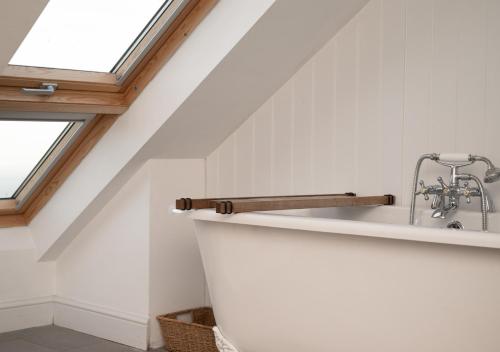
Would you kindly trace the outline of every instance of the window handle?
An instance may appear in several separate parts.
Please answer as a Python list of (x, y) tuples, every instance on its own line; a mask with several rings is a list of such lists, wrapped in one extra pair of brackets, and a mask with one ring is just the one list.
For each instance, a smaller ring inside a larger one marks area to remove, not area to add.
[(58, 85), (55, 83), (42, 83), (39, 88), (23, 88), (21, 89), (24, 94), (29, 95), (34, 95), (49, 96), (54, 94), (56, 90)]

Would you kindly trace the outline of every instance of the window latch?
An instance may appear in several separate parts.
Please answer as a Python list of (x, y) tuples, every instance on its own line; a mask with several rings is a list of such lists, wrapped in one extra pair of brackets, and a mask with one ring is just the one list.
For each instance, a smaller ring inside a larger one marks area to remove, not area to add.
[(21, 88), (22, 92), (26, 95), (35, 95), (46, 96), (50, 96), (54, 94), (56, 90), (58, 85), (55, 83), (42, 83), (39, 88)]

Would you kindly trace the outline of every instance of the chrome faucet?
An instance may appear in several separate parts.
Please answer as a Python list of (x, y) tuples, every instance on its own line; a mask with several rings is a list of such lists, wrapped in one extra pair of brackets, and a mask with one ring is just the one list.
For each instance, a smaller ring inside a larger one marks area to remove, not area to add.
[[(429, 200), (429, 194), (434, 196), (431, 206), (434, 211), (431, 217), (444, 219), (450, 211), (453, 211), (459, 208), (461, 197), (465, 197), (467, 203), (471, 203), (471, 197), (481, 197), (482, 231), (488, 231), (488, 221), (487, 212), (493, 212), (493, 204), (487, 192), (480, 179), (474, 175), (465, 173), (463, 174), (459, 172), (459, 168), (472, 164), (477, 161), (484, 162), (487, 166), (487, 170), (483, 182), (490, 183), (500, 180), (500, 169), (495, 167), (491, 161), (485, 157), (466, 154), (441, 154), (433, 153), (423, 155), (418, 159), (413, 181), (412, 196), (410, 211), (410, 218), (409, 223), (414, 224), (415, 203), (417, 195), (423, 195), (425, 200)], [(438, 184), (426, 186), (423, 180), (418, 181), (419, 172), (422, 162), (427, 159), (432, 160), (440, 164), (450, 168), (450, 180), (448, 185), (444, 182), (442, 177), (437, 178)], [(474, 182), (476, 187), (470, 187), (468, 182)], [(420, 183), (420, 190), (417, 189)]]

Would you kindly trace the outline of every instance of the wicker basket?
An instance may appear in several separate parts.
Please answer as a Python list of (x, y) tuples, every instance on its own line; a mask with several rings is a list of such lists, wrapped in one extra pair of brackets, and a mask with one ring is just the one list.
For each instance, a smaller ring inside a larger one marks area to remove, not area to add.
[[(212, 309), (208, 307), (198, 308), (171, 313), (164, 315), (158, 316), (157, 319), (160, 325), (165, 344), (165, 349), (170, 352), (218, 352), (216, 345), (212, 327), (216, 325)], [(178, 319), (179, 316), (191, 314), (191, 323), (184, 322)]]

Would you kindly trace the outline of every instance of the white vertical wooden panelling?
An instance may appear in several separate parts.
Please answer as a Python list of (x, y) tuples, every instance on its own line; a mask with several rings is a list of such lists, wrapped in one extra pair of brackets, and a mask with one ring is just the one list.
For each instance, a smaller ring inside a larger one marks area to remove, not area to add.
[[(431, 152), (428, 148), (429, 132), (432, 124), (429, 118), (431, 89), (431, 68), (432, 48), (433, 8), (431, 0), (408, 0), (406, 8), (406, 57), (405, 98), (403, 144), (403, 184), (410, 185), (416, 160), (423, 152)], [(402, 196), (404, 205), (409, 205), (409, 192), (405, 191)], [(425, 164), (421, 174), (425, 176)]]
[[(460, 14), (455, 0), (435, 0), (433, 11), (433, 34), (431, 66), (432, 78), (431, 84), (429, 126), (433, 126), (428, 129), (429, 141), (428, 150), (439, 152), (462, 152), (461, 148), (457, 148), (456, 134), (457, 118), (457, 81), (458, 65), (457, 58), (459, 47), (458, 39)], [(442, 176), (446, 178), (443, 172), (446, 168), (433, 165), (426, 174), (426, 181), (435, 183), (437, 177)]]
[(312, 89), (313, 85), (312, 80), (313, 76), (312, 63), (310, 60), (297, 73), (294, 77), (293, 82), (294, 89), (293, 132), (292, 154), (293, 158), (292, 165), (293, 180), (292, 189), (293, 193), (298, 194), (306, 194), (312, 192), (312, 187), (311, 170), (312, 172), (311, 158), (312, 106), (313, 108)]
[[(381, 37), (382, 54), (381, 101), (381, 139), (382, 143), (381, 148), (381, 184), (383, 193), (401, 195), (407, 188), (406, 184), (403, 184), (400, 170), (402, 170), (402, 145), (404, 102), (405, 49), (405, 9), (404, 0), (382, 0), (381, 21), (382, 32)], [(402, 204), (401, 196), (395, 198), (398, 205)]]
[[(250, 118), (252, 122), (243, 125), (207, 158), (207, 194), (231, 194), (252, 191), (258, 195), (321, 192), (391, 193), (397, 195), (397, 204), (408, 205), (410, 184), (416, 160), (422, 153), (454, 151), (485, 154), (500, 165), (500, 0), (371, 0), (364, 9), (342, 29)], [(435, 177), (448, 171), (426, 162), (421, 176), (427, 183), (435, 182)], [(487, 186), (500, 205), (500, 183)], [(471, 169), (479, 174), (485, 170), (481, 164)]]
[(235, 194), (235, 138), (234, 134), (227, 138), (225, 142), (219, 147), (219, 170), (218, 174), (219, 184), (219, 195), (223, 197), (231, 196)]
[(380, 58), (381, 43), (380, 32), (380, 22), (381, 0), (373, 0), (359, 12), (357, 24), (358, 28), (359, 62), (358, 86), (358, 152), (357, 159), (358, 167), (356, 191), (361, 195), (378, 194), (382, 192), (381, 177), (381, 133), (380, 102), (379, 98), (381, 81), (380, 72), (381, 67)]
[[(500, 165), (500, 75), (500, 1), (496, 0), (486, 0), (486, 10), (487, 16), (486, 20), (487, 28), (486, 55), (487, 59), (486, 64), (486, 127), (485, 131), (486, 149), (485, 153), (489, 156), (496, 165)], [(498, 183), (488, 185), (488, 189), (495, 195), (500, 194), (500, 183)], [(497, 200), (497, 210), (500, 204)]]
[(254, 133), (254, 172), (253, 176), (254, 192), (255, 195), (267, 195), (272, 194), (271, 182), (272, 178), (271, 168), (273, 156), (271, 152), (273, 150), (272, 146), (273, 104), (272, 99), (269, 99), (254, 115), (255, 120)]
[(293, 86), (290, 80), (277, 92), (273, 99), (273, 138), (272, 189), (274, 194), (290, 194), (292, 191), (292, 146), (293, 124)]
[[(486, 86), (486, 21), (487, 17), (486, 10), (486, 1), (457, 0), (460, 16), (458, 64), (459, 75), (457, 79), (457, 149), (481, 155), (485, 154), (486, 148), (485, 130), (486, 124), (486, 113), (485, 108), (486, 94), (485, 90)], [(470, 167), (471, 172), (478, 174), (484, 171), (484, 166), (477, 164)], [(476, 202), (471, 205), (475, 208), (480, 203)]]
[[(433, 24), (434, 28), (432, 56), (432, 85), (430, 123), (433, 126), (428, 131), (430, 138), (430, 149), (440, 152), (457, 152), (456, 141), (457, 99), (457, 75), (458, 71), (457, 62), (459, 46), (458, 40), (458, 36), (460, 21), (459, 11), (457, 6), (453, 6), (457, 0), (436, 0), (434, 4), (434, 19)], [(442, 133), (447, 130), (446, 134)]]
[(485, 112), (485, 103), (486, 71), (485, 66), (486, 60), (485, 56), (486, 50), (486, 1), (457, 0), (460, 13), (460, 21), (458, 65), (458, 95), (457, 148), (462, 151), (469, 151), (479, 154), (484, 153), (486, 144), (484, 140)]
[(217, 197), (219, 194), (219, 169), (220, 171), (219, 162), (219, 149), (217, 149), (207, 157), (206, 162), (206, 197)]
[(234, 134), (235, 138), (235, 196), (251, 196), (253, 192), (254, 148), (254, 116), (245, 121), (243, 124)]
[(334, 172), (337, 172), (336, 183), (333, 188), (335, 192), (355, 192), (356, 162), (357, 150), (358, 144), (356, 138), (357, 114), (357, 100), (356, 85), (357, 69), (356, 65), (357, 59), (357, 37), (356, 28), (357, 17), (354, 20), (348, 23), (338, 35), (336, 39), (337, 43), (336, 48), (337, 58), (335, 67), (336, 83), (335, 98), (336, 104), (335, 108), (336, 124), (334, 139), (334, 148), (336, 164)]
[(486, 52), (487, 56), (486, 67), (486, 97), (485, 101), (486, 117), (486, 154), (491, 155), (496, 155), (497, 159), (493, 161), (500, 166), (500, 156), (498, 152), (500, 145), (500, 66), (500, 1), (496, 0), (486, 0), (486, 11), (487, 15), (486, 22), (487, 27), (486, 42)]
[(334, 67), (335, 63), (335, 45), (333, 39), (315, 55), (313, 62), (313, 102), (312, 145), (312, 153), (311, 157), (312, 169), (312, 193), (332, 193), (334, 189), (335, 179), (336, 174), (334, 171), (334, 137), (335, 115), (334, 113), (335, 101)]

